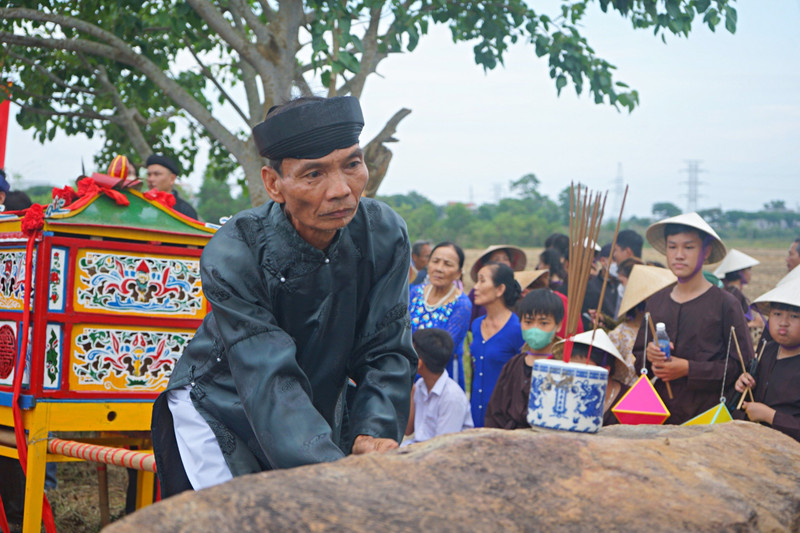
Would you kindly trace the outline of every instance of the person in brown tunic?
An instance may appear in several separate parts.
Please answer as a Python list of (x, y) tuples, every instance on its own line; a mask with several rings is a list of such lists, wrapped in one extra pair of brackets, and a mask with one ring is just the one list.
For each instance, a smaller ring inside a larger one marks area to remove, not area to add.
[(736, 390), (741, 393), (745, 393), (746, 388), (751, 388), (755, 401), (743, 402), (743, 411), (733, 412), (734, 417), (742, 419), (746, 416), (749, 420), (767, 425), (795, 439), (800, 441), (800, 279), (779, 286), (755, 300), (765, 314), (768, 308), (768, 325), (773, 340), (767, 344), (759, 361), (755, 376), (744, 372), (735, 383)]
[[(733, 385), (742, 371), (734, 343), (730, 339), (730, 331), (733, 326), (746, 366), (753, 357), (752, 343), (746, 321), (740, 305), (731, 294), (711, 284), (703, 277), (702, 264), (718, 262), (726, 255), (725, 246), (710, 226), (696, 212), (666, 219), (649, 226), (646, 238), (655, 249), (665, 254), (669, 269), (678, 277), (677, 285), (663, 289), (649, 298), (645, 307), (653, 322), (663, 322), (671, 341), (669, 355), (662, 352), (652, 338), (649, 327), (640, 327), (634, 346), (638, 372), (642, 366), (645, 334), (649, 338), (646, 350), (647, 366), (651, 376), (659, 377), (654, 387), (671, 413), (665, 424), (680, 424), (718, 404), (724, 376), (726, 393), (731, 393)], [(669, 398), (665, 381), (670, 381), (673, 398)]]
[(484, 418), (484, 427), (511, 429), (528, 427), (527, 418), (531, 384), (532, 367), (536, 360), (553, 358), (553, 350), (555, 335), (561, 325), (565, 312), (563, 302), (551, 289), (541, 288), (530, 292), (521, 300), (517, 307), (524, 343), (520, 353), (516, 355), (503, 366), (488, 404)]

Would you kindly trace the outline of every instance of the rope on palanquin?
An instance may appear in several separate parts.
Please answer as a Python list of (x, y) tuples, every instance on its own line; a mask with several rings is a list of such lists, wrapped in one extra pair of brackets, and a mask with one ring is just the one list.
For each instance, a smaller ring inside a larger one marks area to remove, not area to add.
[[(33, 265), (33, 254), (36, 240), (40, 238), (44, 223), (44, 215), (43, 206), (34, 203), (26, 212), (21, 224), (22, 233), (28, 237), (26, 248), (25, 267), (24, 301), (22, 327), (22, 337), (15, 367), (13, 390), (12, 408), (15, 437), (19, 461), (23, 471), (27, 476), (27, 463), (28, 451), (19, 400), (27, 356), (28, 347), (31, 309), (30, 302), (32, 289)], [(55, 533), (56, 529), (52, 511), (47, 495), (43, 493), (43, 508), (42, 519), (47, 533)], [(9, 531), (4, 511), (2, 519), (4, 531)]]

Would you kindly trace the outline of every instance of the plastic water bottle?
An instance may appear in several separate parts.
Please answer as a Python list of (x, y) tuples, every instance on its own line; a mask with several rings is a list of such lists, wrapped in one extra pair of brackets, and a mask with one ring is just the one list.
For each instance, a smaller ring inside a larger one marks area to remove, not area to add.
[(670, 340), (666, 331), (665, 323), (660, 322), (656, 324), (656, 341), (660, 349), (665, 355), (666, 359), (670, 359)]

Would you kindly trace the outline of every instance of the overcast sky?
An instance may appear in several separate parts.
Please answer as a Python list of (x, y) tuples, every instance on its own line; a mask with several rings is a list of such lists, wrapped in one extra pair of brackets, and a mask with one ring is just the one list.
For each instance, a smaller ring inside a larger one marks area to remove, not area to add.
[[(609, 190), (609, 205), (613, 205), (619, 164), (624, 182), (630, 186), (626, 215), (649, 215), (653, 202), (670, 201), (685, 209), (687, 202), (687, 160), (700, 160), (699, 208), (756, 210), (772, 199), (783, 199), (791, 209), (800, 207), (800, 0), (747, 1), (738, 2), (738, 31), (732, 36), (720, 27), (715, 34), (698, 25), (687, 40), (668, 36), (666, 45), (647, 31), (633, 32), (628, 21), (593, 10), (584, 22), (585, 34), (598, 55), (617, 65), (617, 78), (639, 91), (641, 105), (632, 113), (594, 104), (587, 94), (577, 98), (569, 85), (558, 98), (545, 61), (536, 58), (531, 47), (516, 45), (507, 56), (505, 66), (486, 73), (473, 63), (471, 45), (453, 45), (446, 28), (435, 27), (413, 53), (388, 58), (368, 82), (362, 100), (367, 124), (361, 142), (366, 143), (400, 107), (413, 111), (399, 126), (392, 163), (379, 193), (388, 194), (417, 191), (439, 204), (451, 201), (491, 202), (508, 194), (508, 182), (532, 171), (540, 178), (542, 192), (554, 198), (573, 179), (598, 190)], [(21, 130), (11, 118), (5, 168), (24, 177), (26, 183), (64, 184), (79, 174), (82, 155), (90, 171), (99, 140), (61, 136), (42, 146), (29, 133)], [(200, 171), (188, 181), (199, 188)]]

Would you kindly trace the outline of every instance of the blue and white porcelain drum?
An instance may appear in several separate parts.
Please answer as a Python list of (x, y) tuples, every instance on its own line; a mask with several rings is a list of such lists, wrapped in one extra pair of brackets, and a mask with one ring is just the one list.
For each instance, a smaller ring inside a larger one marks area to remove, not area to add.
[(597, 432), (602, 425), (604, 403), (608, 376), (608, 372), (605, 368), (575, 363), (567, 363), (555, 360), (539, 360), (534, 363), (532, 374), (527, 422), (533, 426), (577, 432)]

